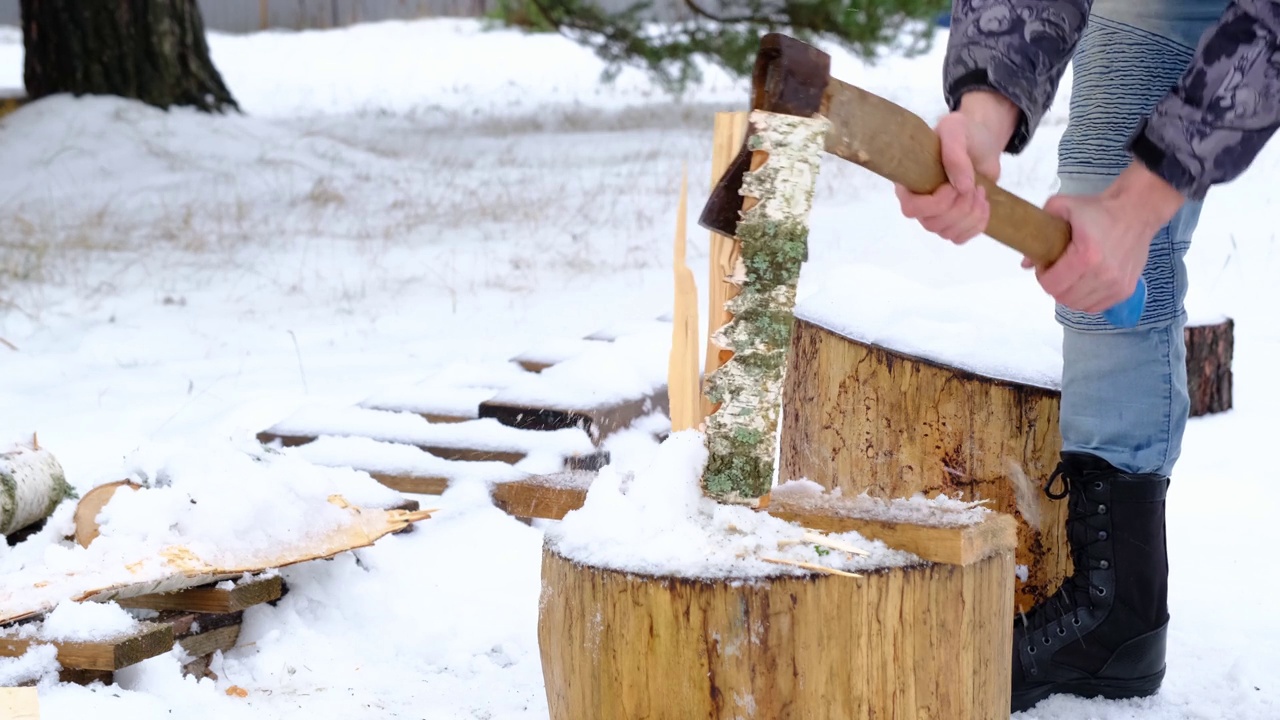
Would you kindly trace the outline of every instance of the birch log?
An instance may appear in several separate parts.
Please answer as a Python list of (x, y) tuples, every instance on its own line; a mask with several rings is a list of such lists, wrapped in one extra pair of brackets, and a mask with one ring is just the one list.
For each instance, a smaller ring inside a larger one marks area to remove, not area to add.
[(707, 420), (706, 435), (709, 457), (702, 483), (704, 493), (721, 502), (752, 505), (765, 505), (774, 479), (777, 429), (798, 275), (807, 255), (808, 217), (829, 121), (820, 117), (808, 118), (755, 111), (751, 115), (751, 150), (768, 155), (764, 163), (745, 175), (741, 193), (749, 199), (736, 233), (741, 245), (740, 263), (733, 276), (742, 289), (726, 306), (734, 318), (714, 335), (716, 343), (734, 354), (708, 378), (708, 399), (720, 406)]
[(7, 535), (48, 517), (61, 501), (74, 496), (74, 491), (66, 481), (63, 470), (56, 458), (48, 451), (34, 446), (22, 446), (0, 454), (0, 535)]

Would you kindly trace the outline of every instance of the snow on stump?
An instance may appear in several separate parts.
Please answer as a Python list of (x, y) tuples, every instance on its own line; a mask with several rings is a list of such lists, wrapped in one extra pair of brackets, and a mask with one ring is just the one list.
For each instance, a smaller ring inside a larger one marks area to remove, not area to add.
[[(1009, 718), (1015, 539), (1009, 518), (970, 506), (995, 532), (975, 532), (963, 565), (932, 561), (847, 531), (835, 506), (792, 504), (783, 487), (775, 490), (770, 512), (720, 504), (701, 495), (697, 480), (706, 454), (696, 430), (670, 436), (651, 469), (630, 478), (606, 468), (591, 486), (584, 505), (549, 529), (544, 547), (538, 639), (551, 720), (790, 718), (813, 717), (933, 717), (957, 720)], [(958, 538), (959, 529), (919, 524), (908, 515), (894, 522), (917, 542), (932, 532)], [(786, 504), (790, 522), (770, 514)]]
[(1026, 568), (1026, 578), (1018, 583), (1016, 602), (1024, 611), (1053, 592), (1068, 571), (1070, 560), (1064, 530), (1067, 503), (1051, 501), (1040, 490), (1058, 463), (1061, 440), (1058, 423), (1059, 391), (982, 375), (847, 337), (799, 317), (794, 328), (786, 394), (787, 408), (782, 433), (780, 479), (804, 478), (852, 497), (864, 493), (883, 498), (947, 495), (969, 501), (987, 500), (990, 509), (1019, 517), (1017, 564)]
[(16, 446), (7, 451), (0, 452), (0, 535), (9, 535), (28, 527), (48, 517), (63, 500), (76, 495), (66, 480), (61, 465), (53, 455), (33, 444)]

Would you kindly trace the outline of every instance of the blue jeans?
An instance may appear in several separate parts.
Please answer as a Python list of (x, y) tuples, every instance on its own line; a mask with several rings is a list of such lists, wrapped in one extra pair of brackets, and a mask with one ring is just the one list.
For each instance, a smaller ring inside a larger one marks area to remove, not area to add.
[[(1200, 203), (1188, 203), (1152, 239), (1148, 262), (1142, 273), (1148, 288), (1147, 305), (1136, 329), (1114, 329), (1100, 316), (1057, 306), (1056, 317), (1064, 329), (1062, 394), (1060, 422), (1064, 451), (1090, 452), (1127, 472), (1170, 474), (1179, 456), (1189, 408), (1183, 335), (1187, 278), (1184, 258), (1200, 214)], [(1097, 0), (1074, 60), (1069, 122), (1059, 146), (1059, 177), (1063, 194), (1091, 194), (1103, 190), (1131, 161), (1125, 146), (1133, 130), (1184, 71), (1202, 34), (1219, 18), (1228, 0)]]

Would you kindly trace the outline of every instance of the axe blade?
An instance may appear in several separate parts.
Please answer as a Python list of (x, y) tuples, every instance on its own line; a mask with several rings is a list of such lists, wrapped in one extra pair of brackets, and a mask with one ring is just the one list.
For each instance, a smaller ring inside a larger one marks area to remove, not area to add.
[[(751, 109), (807, 117), (818, 113), (830, 78), (830, 56), (815, 47), (780, 33), (770, 33), (762, 37), (752, 74)], [(740, 192), (744, 176), (750, 167), (752, 152), (744, 139), (744, 144), (712, 191), (699, 217), (699, 226), (733, 238), (740, 218), (742, 199)], [(747, 140), (753, 134), (748, 127)]]

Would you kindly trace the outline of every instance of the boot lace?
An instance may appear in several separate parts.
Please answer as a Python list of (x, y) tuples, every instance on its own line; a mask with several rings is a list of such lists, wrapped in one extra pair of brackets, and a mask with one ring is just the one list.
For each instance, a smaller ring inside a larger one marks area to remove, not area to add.
[(1088, 519), (1100, 515), (1095, 504), (1084, 498), (1082, 479), (1070, 476), (1061, 462), (1051, 475), (1044, 489), (1045, 495), (1054, 500), (1070, 497), (1068, 508), (1067, 530), (1074, 568), (1073, 574), (1065, 578), (1058, 592), (1020, 617), (1029, 643), (1028, 651), (1035, 655), (1037, 640), (1045, 645), (1049, 644), (1052, 627), (1057, 623), (1057, 634), (1066, 635), (1068, 622), (1075, 628), (1078, 638), (1082, 622), (1078, 613), (1090, 603), (1091, 593), (1098, 589), (1089, 581), (1092, 567), (1089, 562), (1088, 548), (1101, 541), (1096, 533), (1089, 533)]

